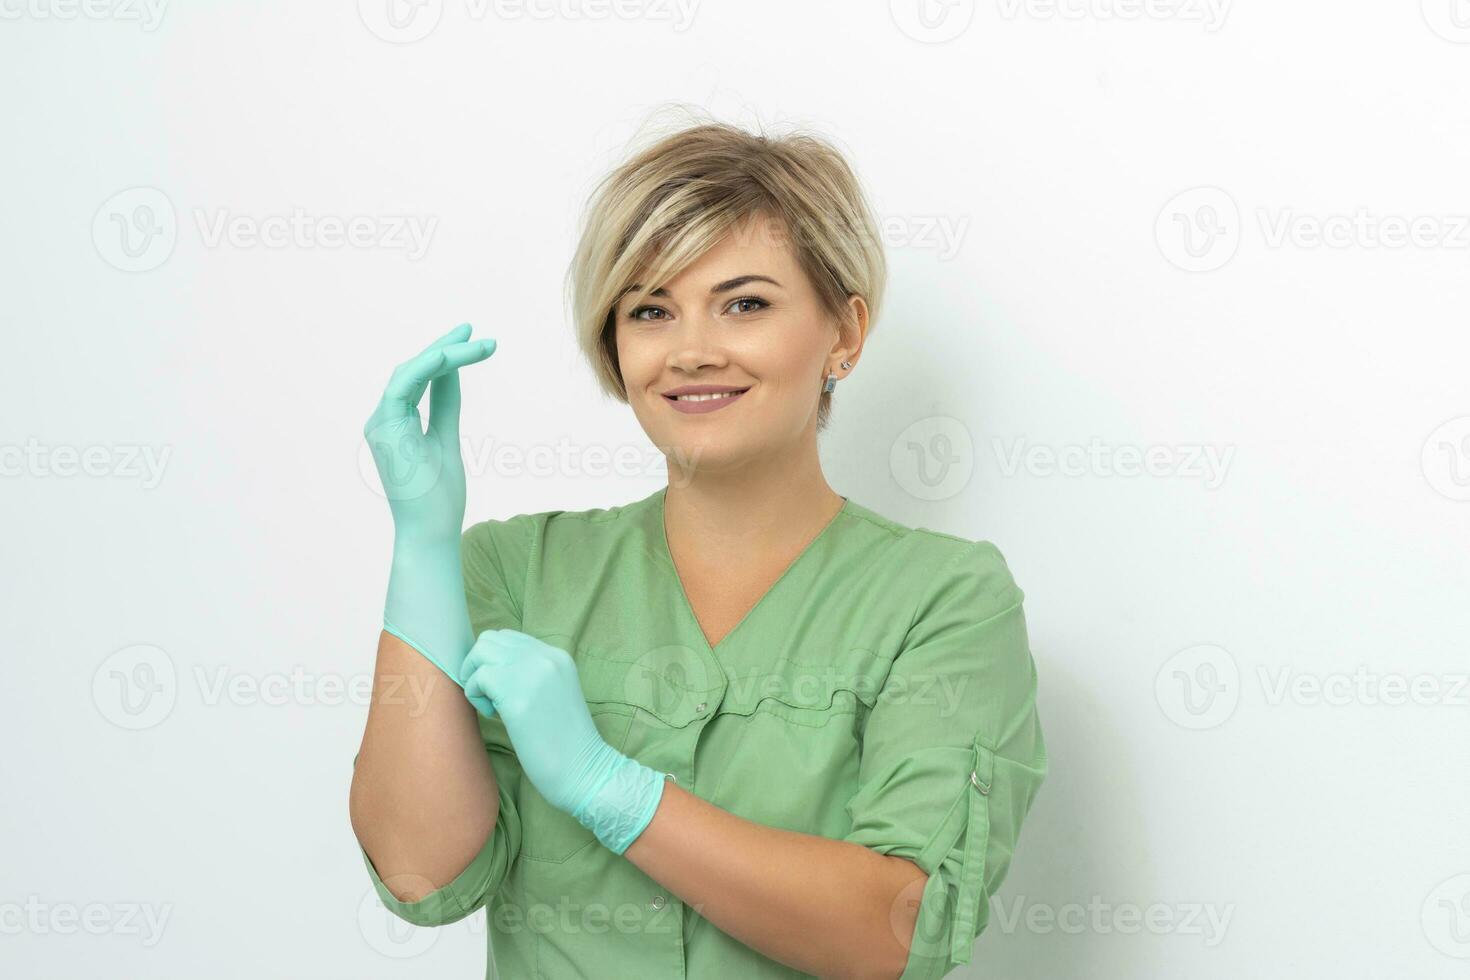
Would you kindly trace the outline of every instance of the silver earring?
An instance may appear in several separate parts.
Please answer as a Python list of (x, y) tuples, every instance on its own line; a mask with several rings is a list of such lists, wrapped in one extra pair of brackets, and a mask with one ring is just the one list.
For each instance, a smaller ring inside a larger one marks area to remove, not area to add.
[[(823, 393), (829, 393), (834, 390), (837, 379), (836, 373), (829, 373), (826, 377), (824, 385), (822, 389)], [(843, 370), (849, 369), (852, 365), (847, 360), (840, 363)]]

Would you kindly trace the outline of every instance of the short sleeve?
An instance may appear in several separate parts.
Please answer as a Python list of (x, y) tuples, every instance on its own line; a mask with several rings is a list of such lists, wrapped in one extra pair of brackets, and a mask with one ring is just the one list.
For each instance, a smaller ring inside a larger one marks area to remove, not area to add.
[(989, 922), (989, 899), (1005, 879), (1023, 820), (1047, 772), (1047, 757), (1036, 706), (1037, 677), (1027, 638), (1021, 593), (999, 551), (987, 542), (966, 542), (965, 548), (932, 577), (933, 585), (920, 600), (902, 646), (865, 722), (857, 789), (848, 807), (853, 827), (845, 839), (913, 862), (929, 876), (923, 891), (913, 941), (902, 980), (940, 978), (971, 958), (974, 940)]
[(524, 589), (530, 560), (530, 540), (533, 526), (527, 514), (504, 520), (488, 520), (475, 524), (462, 534), (461, 555), (467, 605), (473, 633), (477, 636), (481, 632), (492, 629), (521, 629), (523, 620)]
[[(361, 853), (374, 887), (385, 908), (401, 919), (423, 927), (449, 924), (472, 914), (499, 890), (521, 850), (522, 824), (515, 801), (523, 775), (501, 718), (479, 716), (479, 728), (496, 777), (498, 792), (498, 814), (495, 827), (482, 849), (456, 878), (415, 902), (402, 902), (385, 886), (365, 851)], [(474, 635), (489, 629), (520, 629), (530, 529), (522, 518), (479, 522), (462, 534), (461, 555), (467, 607)]]
[[(382, 904), (397, 917), (419, 926), (439, 926), (453, 923), (473, 913), (498, 891), (520, 851), (522, 832), (520, 819), (513, 801), (513, 785), (502, 767), (502, 761), (492, 749), (491, 758), (498, 785), (499, 810), (495, 827), (482, 849), (452, 881), (413, 902), (402, 902), (385, 886), (371, 860), (359, 843), (359, 848), (374, 888)], [(512, 755), (509, 761), (519, 779), (519, 767)]]

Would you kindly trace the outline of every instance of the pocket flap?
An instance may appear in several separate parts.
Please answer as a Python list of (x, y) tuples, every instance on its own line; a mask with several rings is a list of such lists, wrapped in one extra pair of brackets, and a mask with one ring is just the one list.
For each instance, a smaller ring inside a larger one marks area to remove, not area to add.
[(758, 671), (740, 671), (730, 678), (720, 710), (724, 713), (750, 715), (759, 710), (773, 710), (800, 719), (800, 712), (829, 713), (834, 710), (855, 711), (860, 706), (871, 709), (883, 684), (879, 657), (862, 651), (839, 663), (809, 664), (780, 661)]
[(579, 675), (589, 707), (632, 714), (636, 708), (648, 713), (670, 727), (683, 728), (699, 718), (709, 716), (722, 699), (726, 683), (726, 676), (696, 651), (682, 645), (672, 644), (654, 648), (630, 657), (626, 652), (579, 644), (575, 656)]

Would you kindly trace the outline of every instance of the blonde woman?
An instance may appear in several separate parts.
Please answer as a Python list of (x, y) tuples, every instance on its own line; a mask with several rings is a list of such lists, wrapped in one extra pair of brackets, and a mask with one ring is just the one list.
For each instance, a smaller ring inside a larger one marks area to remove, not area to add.
[[(874, 221), (854, 174), (830, 143), (810, 135), (766, 136), (707, 121), (664, 137), (620, 165), (593, 193), (569, 276), (578, 341), (606, 391), (627, 405), (668, 462), (668, 485), (638, 501), (588, 511), (546, 511), (464, 526), (465, 482), (458, 449), (459, 369), (492, 356), (495, 344), (460, 326), (398, 369), (366, 428), (394, 515), (395, 543), (372, 705), (353, 777), (350, 814), (369, 874), (386, 907), (410, 923), (441, 926), (487, 906), (491, 955), (501, 977), (638, 978), (940, 977), (969, 959), (1047, 766), (1020, 592), (994, 545), (897, 523), (835, 491), (824, 478), (816, 447), (838, 386), (856, 370), (881, 303), (886, 268)], [(416, 408), (427, 388), (431, 403), (426, 432)], [(428, 701), (402, 696), (417, 683)]]

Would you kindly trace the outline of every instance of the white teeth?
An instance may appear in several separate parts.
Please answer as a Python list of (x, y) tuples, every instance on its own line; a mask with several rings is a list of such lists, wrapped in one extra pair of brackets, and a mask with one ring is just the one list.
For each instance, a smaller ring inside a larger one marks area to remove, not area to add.
[(701, 401), (732, 397), (734, 395), (742, 393), (737, 391), (735, 392), (728, 392), (711, 394), (681, 395), (675, 396), (676, 400), (687, 401)]

